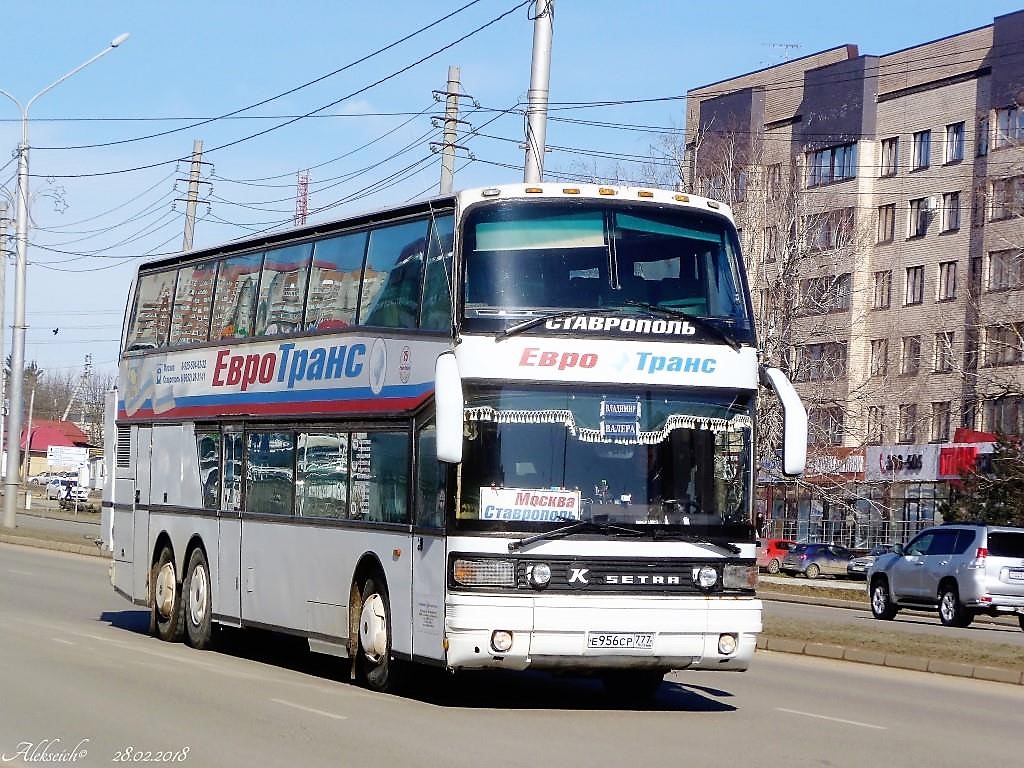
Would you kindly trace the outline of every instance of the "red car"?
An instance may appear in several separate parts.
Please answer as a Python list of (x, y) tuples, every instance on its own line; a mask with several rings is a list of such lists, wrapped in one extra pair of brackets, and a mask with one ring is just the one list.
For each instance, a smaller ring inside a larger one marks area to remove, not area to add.
[(757, 550), (756, 561), (758, 566), (767, 570), (769, 574), (775, 574), (779, 572), (782, 561), (789, 550), (796, 546), (796, 542), (788, 539), (777, 539), (773, 538), (757, 541)]

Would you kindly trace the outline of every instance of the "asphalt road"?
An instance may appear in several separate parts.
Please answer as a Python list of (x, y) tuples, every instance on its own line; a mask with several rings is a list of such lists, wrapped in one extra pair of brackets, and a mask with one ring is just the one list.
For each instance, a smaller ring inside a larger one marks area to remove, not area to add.
[(1012, 764), (1019, 758), (1020, 687), (759, 651), (749, 673), (673, 673), (649, 709), (628, 709), (605, 695), (597, 682), (541, 675), (423, 676), (414, 695), (401, 697), (374, 694), (347, 684), (344, 662), (303, 652), (295, 644), (248, 633), (230, 633), (226, 651), (198, 652), (146, 636), (146, 615), (109, 591), (105, 561), (0, 544), (0, 760), (21, 754), (23, 762), (49, 741), (48, 752), (85, 750), (77, 765), (161, 757), (196, 766), (489, 766), (720, 766), (776, 762), (804, 766), (927, 765), (931, 767)]

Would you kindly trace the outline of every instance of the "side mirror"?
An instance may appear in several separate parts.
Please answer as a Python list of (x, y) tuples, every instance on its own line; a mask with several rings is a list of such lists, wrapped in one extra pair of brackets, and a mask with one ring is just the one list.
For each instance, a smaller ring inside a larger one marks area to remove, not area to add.
[(445, 352), (438, 357), (435, 366), (436, 453), (438, 460), (453, 464), (461, 463), (463, 457), (464, 409), (464, 402), (461, 378), (454, 352)]
[(893, 548), (893, 553), (901, 557), (905, 554), (904, 548), (902, 544), (895, 544)]
[(803, 474), (806, 465), (807, 443), (807, 414), (792, 384), (779, 368), (763, 368), (761, 372), (763, 382), (776, 393), (782, 403), (784, 419), (783, 440), (783, 473), (788, 476), (797, 476)]

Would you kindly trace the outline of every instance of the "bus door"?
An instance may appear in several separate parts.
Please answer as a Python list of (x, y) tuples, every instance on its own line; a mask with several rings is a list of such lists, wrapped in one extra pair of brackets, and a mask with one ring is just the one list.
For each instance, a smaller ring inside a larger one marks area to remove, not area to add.
[(448, 466), (436, 460), (435, 427), (429, 426), (417, 431), (416, 462), (416, 474), (413, 539), (411, 548), (413, 556), (413, 602), (412, 606), (413, 652), (414, 657), (444, 661), (445, 657), (443, 646), (446, 545), (444, 534), (444, 507), (446, 496)]
[(149, 548), (149, 523), (151, 496), (152, 427), (139, 427), (136, 434), (134, 463), (136, 479), (134, 493), (133, 520), (133, 544), (135, 568), (132, 578), (132, 594), (135, 600), (149, 600), (149, 565), (153, 554)]
[(212, 502), (219, 505), (218, 525), (219, 533), (218, 556), (218, 584), (213, 597), (214, 601), (213, 610), (219, 621), (241, 620), (241, 518), (242, 458), (243, 436), (241, 430), (233, 431), (227, 426), (221, 437), (221, 449), (219, 499)]

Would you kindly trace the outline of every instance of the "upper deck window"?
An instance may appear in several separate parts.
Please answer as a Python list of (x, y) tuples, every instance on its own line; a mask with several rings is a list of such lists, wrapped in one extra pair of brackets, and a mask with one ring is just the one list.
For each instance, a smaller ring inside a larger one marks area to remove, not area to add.
[(682, 208), (590, 202), (532, 201), (481, 205), (467, 211), (462, 252), (465, 260), (465, 315), (468, 330), (562, 310), (635, 311), (631, 301), (732, 323), (738, 328), (750, 329), (734, 228), (725, 219)]
[(415, 327), (417, 322), (428, 220), (420, 220), (372, 230), (363, 276), (358, 320), (360, 324), (390, 327)]
[(179, 269), (171, 323), (169, 344), (172, 346), (203, 342), (208, 339), (212, 302), (217, 271), (217, 262), (207, 262), (201, 264), (186, 266)]
[(364, 231), (339, 236), (317, 242), (314, 247), (313, 262), (309, 283), (308, 302), (305, 315), (305, 326), (307, 330), (318, 330), (341, 329), (355, 323), (362, 268), (369, 233)]
[(213, 310), (213, 319), (210, 334), (210, 339), (245, 338), (253, 335), (253, 313), (260, 271), (263, 258), (262, 252), (233, 257), (222, 262), (217, 279)]
[(438, 216), (433, 222), (428, 240), (420, 321), (420, 327), (425, 329), (449, 331), (452, 326), (453, 301), (452, 286), (452, 268), (454, 216)]
[(136, 301), (126, 340), (126, 351), (151, 349), (155, 349), (166, 345), (173, 301), (176, 272), (172, 270), (140, 276)]
[(261, 274), (259, 299), (257, 304), (255, 336), (269, 336), (294, 332), (302, 329), (302, 318), (312, 249), (310, 243), (267, 251)]

